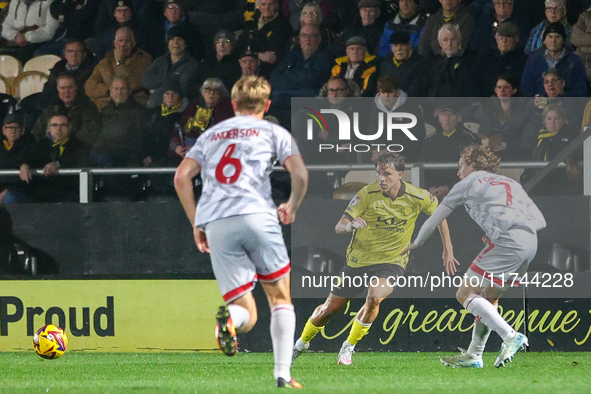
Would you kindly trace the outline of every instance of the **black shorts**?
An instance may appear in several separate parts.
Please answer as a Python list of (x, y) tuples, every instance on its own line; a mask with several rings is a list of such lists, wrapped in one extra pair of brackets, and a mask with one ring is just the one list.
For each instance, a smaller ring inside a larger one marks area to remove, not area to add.
[(366, 289), (371, 277), (384, 278), (390, 277), (395, 278), (399, 276), (404, 276), (404, 270), (400, 265), (394, 264), (376, 264), (368, 266), (355, 268), (346, 265), (338, 276), (345, 278), (339, 287), (335, 287), (332, 292), (335, 296), (346, 298), (353, 298), (359, 295)]

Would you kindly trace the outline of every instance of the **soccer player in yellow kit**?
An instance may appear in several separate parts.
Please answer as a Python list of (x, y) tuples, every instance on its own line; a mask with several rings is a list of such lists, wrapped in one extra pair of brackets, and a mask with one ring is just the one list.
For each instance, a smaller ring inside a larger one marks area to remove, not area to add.
[[(349, 299), (361, 293), (366, 287), (353, 287), (353, 278), (357, 276), (363, 278), (364, 274), (369, 278), (373, 277), (377, 278), (368, 282), (368, 292), (365, 303), (357, 314), (348, 337), (344, 342), (338, 356), (338, 364), (350, 365), (355, 346), (369, 330), (372, 323), (378, 315), (380, 303), (392, 293), (396, 277), (403, 275), (409, 258), (408, 252), (403, 256), (399, 255), (410, 243), (416, 220), (420, 212), (431, 215), (438, 206), (438, 200), (427, 191), (402, 181), (405, 166), (404, 157), (397, 153), (385, 152), (378, 157), (376, 165), (377, 175), (377, 182), (362, 188), (349, 204), (335, 228), (338, 234), (353, 233), (347, 250), (346, 265), (341, 274), (345, 279), (340, 287), (330, 293), (326, 301), (317, 307), (307, 322), (301, 336), (295, 344), (293, 354), (294, 359), (309, 348), (310, 342), (335, 314), (345, 306)], [(438, 227), (442, 238), (444, 248), (443, 253), (444, 264), (460, 264), (455, 260), (447, 222), (443, 221)], [(346, 277), (352, 278), (349, 282)]]

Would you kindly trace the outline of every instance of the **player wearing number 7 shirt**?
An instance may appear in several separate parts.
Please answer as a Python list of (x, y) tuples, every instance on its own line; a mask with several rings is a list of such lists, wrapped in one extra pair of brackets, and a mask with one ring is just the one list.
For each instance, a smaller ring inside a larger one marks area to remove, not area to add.
[[(479, 145), (470, 145), (463, 150), (459, 163), (458, 175), (460, 180), (443, 200), (432, 216), (423, 224), (414, 242), (409, 245), (403, 253), (421, 246), (432, 233), (438, 224), (448, 216), (456, 208), (463, 204), (472, 219), (478, 224), (485, 233), (483, 240), (486, 246), (472, 263), (466, 273), (467, 278), (456, 294), (457, 300), (470, 312), (475, 316), (472, 340), (467, 350), (460, 349), (461, 355), (440, 359), (443, 364), (454, 367), (475, 368), (483, 368), (482, 354), (491, 329), (497, 332), (503, 340), (501, 351), (494, 364), (498, 368), (504, 366), (522, 348), (528, 345), (528, 340), (525, 335), (515, 332), (497, 311), (498, 300), (511, 285), (517, 285), (536, 254), (537, 246), (537, 232), (547, 225), (541, 212), (519, 183), (510, 178), (496, 174), (500, 159), (487, 148)], [(451, 275), (457, 271), (455, 265), (446, 265), (446, 272)], [(471, 277), (477, 277), (479, 286), (472, 286)]]
[[(290, 263), (279, 222), (288, 224), (292, 222), (307, 190), (308, 173), (295, 142), (286, 129), (262, 119), (270, 104), (271, 87), (265, 79), (253, 76), (240, 79), (232, 88), (231, 99), (236, 116), (218, 124), (201, 135), (180, 165), (175, 176), (175, 189), (193, 228), (195, 241), (200, 252), (211, 252), (212, 267), (220, 289), (227, 306), (221, 306), (217, 314), (216, 337), (220, 348), (229, 357), (237, 352), (236, 332), (249, 332), (257, 321), (257, 309), (251, 292), (257, 279), (261, 282), (270, 305), (271, 313), (270, 329), (275, 363), (274, 375), (278, 387), (302, 388), (300, 384), (291, 378), (291, 358), (295, 329), (295, 315), (290, 294)], [(277, 208), (272, 201), (269, 177), (277, 160), (291, 173), (292, 184), (290, 199)], [(198, 207), (193, 194), (192, 178), (202, 173), (203, 187)]]

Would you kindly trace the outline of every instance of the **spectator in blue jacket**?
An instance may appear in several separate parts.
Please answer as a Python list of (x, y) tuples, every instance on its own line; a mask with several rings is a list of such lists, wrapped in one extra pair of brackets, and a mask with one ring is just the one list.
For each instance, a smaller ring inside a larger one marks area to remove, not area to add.
[(321, 39), (319, 27), (312, 24), (307, 24), (300, 29), (299, 40), (300, 44), (287, 52), (270, 77), (270, 82), (273, 87), (272, 96), (274, 107), (279, 110), (290, 110), (291, 97), (314, 97), (318, 95), (319, 90), (329, 77), (332, 62), (327, 52), (319, 49)]
[(393, 33), (398, 32), (407, 32), (410, 36), (410, 42), (415, 50), (418, 48), (420, 36), (424, 29), (427, 19), (427, 15), (423, 12), (418, 10), (417, 0), (399, 0), (399, 11), (393, 18), (386, 23), (384, 29), (378, 49), (378, 53), (380, 57), (389, 57), (391, 53), (391, 43), (390, 38)]
[(542, 46), (542, 37), (543, 33), (549, 24), (556, 22), (560, 22), (564, 25), (567, 38), (567, 42), (569, 42), (573, 30), (572, 26), (568, 23), (566, 16), (566, 0), (545, 0), (545, 12), (546, 18), (531, 30), (525, 49), (525, 53), (529, 54)]
[(544, 95), (543, 73), (550, 68), (556, 68), (563, 74), (565, 83), (565, 96), (570, 97), (586, 97), (588, 92), (585, 67), (583, 62), (579, 56), (566, 47), (566, 32), (563, 24), (558, 21), (549, 25), (544, 32), (543, 37), (544, 46), (531, 53), (526, 64), (521, 83), (521, 88), (526, 96), (534, 96), (538, 94)]

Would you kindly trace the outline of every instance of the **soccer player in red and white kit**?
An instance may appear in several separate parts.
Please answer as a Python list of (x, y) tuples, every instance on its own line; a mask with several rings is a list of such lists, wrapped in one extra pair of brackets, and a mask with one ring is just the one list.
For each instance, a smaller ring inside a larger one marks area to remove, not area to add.
[[(227, 306), (222, 306), (216, 315), (217, 321), (216, 334), (219, 346), (226, 355), (234, 355), (237, 349), (236, 332), (249, 332), (257, 321), (257, 309), (251, 292), (257, 279), (261, 282), (271, 308), (270, 328), (275, 364), (274, 374), (278, 387), (302, 388), (291, 376), (291, 360), (295, 329), (295, 315), (290, 293), (290, 262), (284, 242), (279, 221), (285, 224), (292, 222), (307, 190), (308, 174), (297, 146), (290, 133), (282, 127), (261, 119), (270, 106), (271, 85), (263, 78), (253, 76), (240, 79), (232, 88), (231, 99), (236, 116), (220, 123), (203, 133), (181, 163), (175, 175), (175, 188), (185, 211), (193, 227), (195, 241), (200, 252), (211, 252), (212, 267), (220, 289)], [(275, 161), (279, 161), (291, 175), (292, 184), (290, 199), (276, 208), (271, 197), (270, 175)], [(194, 198), (192, 179), (202, 173), (203, 187), (198, 207)]]
[[(461, 180), (451, 190), (433, 214), (422, 226), (415, 240), (403, 253), (421, 246), (441, 221), (448, 217), (455, 208), (463, 205), (472, 219), (478, 224), (485, 233), (483, 240), (486, 246), (472, 263), (466, 273), (466, 279), (456, 293), (457, 300), (476, 317), (470, 345), (467, 350), (462, 350), (460, 355), (441, 359), (442, 363), (453, 367), (476, 368), (483, 368), (482, 354), (491, 329), (498, 333), (503, 341), (501, 351), (494, 364), (498, 368), (504, 366), (522, 348), (528, 345), (528, 338), (524, 335), (516, 332), (502, 317), (497, 310), (498, 300), (510, 286), (518, 284), (536, 254), (537, 246), (537, 232), (547, 226), (543, 215), (518, 182), (510, 178), (496, 174), (500, 159), (486, 147), (478, 145), (470, 145), (463, 150), (459, 163), (458, 175)], [(452, 264), (446, 264), (445, 269), (448, 274), (453, 275), (457, 268)], [(469, 281), (473, 277), (477, 277), (477, 281)], [(481, 285), (474, 287), (474, 282)]]

